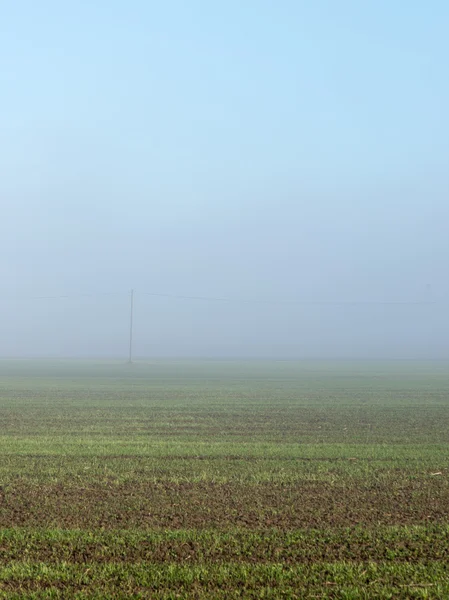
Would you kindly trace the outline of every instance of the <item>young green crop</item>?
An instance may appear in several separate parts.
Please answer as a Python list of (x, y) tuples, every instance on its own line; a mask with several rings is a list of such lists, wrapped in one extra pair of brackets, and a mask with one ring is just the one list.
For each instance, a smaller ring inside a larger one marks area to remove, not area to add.
[(441, 598), (449, 596), (448, 570), (449, 464), (449, 370), (446, 365), (425, 363), (306, 362), (158, 361), (128, 365), (104, 361), (0, 361), (0, 598), (132, 597), (160, 598)]

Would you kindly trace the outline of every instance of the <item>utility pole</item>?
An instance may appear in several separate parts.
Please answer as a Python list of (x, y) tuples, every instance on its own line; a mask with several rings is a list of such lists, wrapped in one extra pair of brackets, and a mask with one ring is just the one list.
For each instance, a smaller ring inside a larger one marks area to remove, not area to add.
[(134, 299), (134, 291), (132, 288), (130, 296), (130, 311), (129, 334), (129, 358), (128, 363), (130, 364), (132, 363), (133, 341), (133, 321)]

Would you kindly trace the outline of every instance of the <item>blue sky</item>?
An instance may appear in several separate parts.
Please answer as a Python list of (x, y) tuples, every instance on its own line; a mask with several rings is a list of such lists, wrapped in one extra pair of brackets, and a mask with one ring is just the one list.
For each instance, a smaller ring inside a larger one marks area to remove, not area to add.
[(333, 298), (418, 296), (429, 282), (442, 295), (446, 294), (449, 136), (449, 79), (447, 75), (449, 4), (440, 0), (430, 2), (290, 1), (189, 2), (113, 1), (77, 2), (10, 0), (0, 6), (0, 193), (3, 205), (3, 268), (5, 284), (21, 292), (127, 289), (137, 287), (158, 291), (219, 295)]

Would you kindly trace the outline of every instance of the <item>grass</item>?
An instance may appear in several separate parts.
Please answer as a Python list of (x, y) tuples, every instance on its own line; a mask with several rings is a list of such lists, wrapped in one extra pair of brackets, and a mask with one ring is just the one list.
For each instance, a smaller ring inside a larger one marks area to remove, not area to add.
[(150, 361), (129, 365), (104, 361), (0, 361), (0, 598), (240, 598), (449, 598), (449, 371), (445, 363), (375, 362)]

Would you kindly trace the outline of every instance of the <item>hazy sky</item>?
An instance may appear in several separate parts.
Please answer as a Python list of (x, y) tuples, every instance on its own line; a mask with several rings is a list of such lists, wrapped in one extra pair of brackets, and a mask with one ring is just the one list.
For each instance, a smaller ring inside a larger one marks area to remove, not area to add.
[[(446, 0), (419, 1), (301, 0), (154, 1), (146, 0), (113, 1), (6, 0), (0, 4), (0, 159), (2, 312), (5, 316), (0, 343), (0, 355), (53, 354), (119, 354), (126, 351), (128, 289), (136, 288), (136, 353), (153, 355), (449, 356), (448, 283), (449, 235), (449, 75), (449, 5)], [(278, 300), (436, 300), (435, 306), (315, 306), (226, 303), (150, 298), (141, 292)], [(94, 298), (36, 301), (30, 296), (93, 294)], [(118, 296), (94, 296), (108, 291)]]

